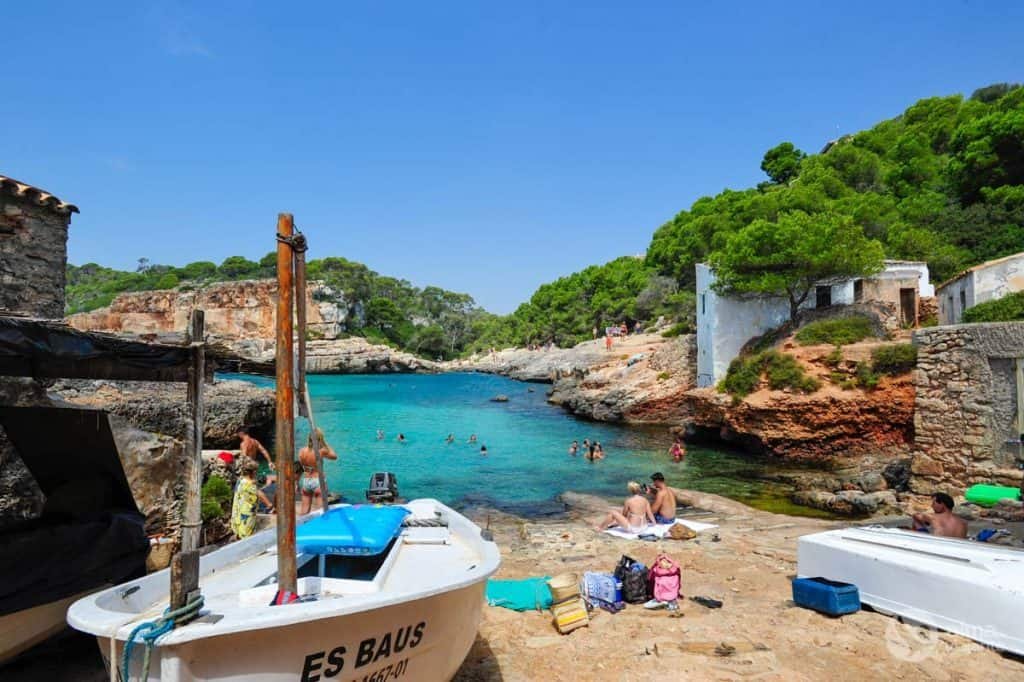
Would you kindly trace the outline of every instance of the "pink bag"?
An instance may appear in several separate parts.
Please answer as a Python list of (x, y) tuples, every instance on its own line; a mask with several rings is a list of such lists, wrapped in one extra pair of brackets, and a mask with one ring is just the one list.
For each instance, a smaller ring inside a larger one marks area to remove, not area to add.
[(650, 577), (652, 588), (653, 598), (659, 601), (666, 602), (675, 601), (680, 594), (681, 584), (681, 573), (679, 565), (672, 559), (665, 554), (661, 554), (657, 558), (650, 569)]

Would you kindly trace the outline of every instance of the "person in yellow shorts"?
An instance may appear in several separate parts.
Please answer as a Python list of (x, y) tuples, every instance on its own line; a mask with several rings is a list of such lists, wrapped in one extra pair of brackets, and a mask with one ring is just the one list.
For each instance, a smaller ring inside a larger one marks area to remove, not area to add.
[(241, 473), (235, 488), (230, 524), (232, 532), (240, 539), (248, 537), (253, 533), (255, 526), (257, 501), (262, 501), (272, 513), (274, 505), (258, 487), (255, 478), (258, 468), (258, 463), (246, 456), (241, 466)]

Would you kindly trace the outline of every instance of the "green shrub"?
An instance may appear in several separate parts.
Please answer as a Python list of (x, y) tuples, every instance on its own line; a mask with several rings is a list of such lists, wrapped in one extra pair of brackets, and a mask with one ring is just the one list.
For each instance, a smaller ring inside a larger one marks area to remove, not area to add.
[(795, 335), (796, 341), (802, 345), (834, 344), (838, 346), (856, 342), (873, 335), (871, 319), (861, 316), (855, 316), (847, 318), (836, 318), (816, 321), (808, 324), (800, 329)]
[(938, 318), (936, 314), (931, 314), (926, 317), (922, 318), (919, 322), (919, 326), (922, 328), (933, 327), (938, 326)]
[(1012, 293), (997, 300), (984, 302), (966, 310), (963, 317), (963, 321), (968, 323), (1024, 320), (1024, 291)]
[(878, 384), (880, 377), (872, 371), (870, 364), (866, 362), (858, 362), (856, 368), (856, 384), (868, 390), (874, 389)]
[(680, 322), (673, 325), (662, 333), (662, 337), (667, 338), (671, 338), (686, 334), (690, 334), (694, 332), (694, 329), (692, 324), (688, 322)]
[(849, 377), (845, 373), (841, 372), (834, 371), (829, 374), (829, 378), (832, 383), (839, 385), (843, 384), (845, 382), (849, 381)]
[(872, 368), (875, 373), (893, 376), (903, 374), (910, 371), (916, 366), (917, 356), (917, 349), (913, 344), (906, 343), (904, 344), (894, 344), (882, 346), (874, 349), (871, 354), (872, 360)]
[(811, 394), (822, 386), (817, 379), (806, 374), (802, 366), (793, 356), (771, 350), (751, 356), (741, 356), (732, 361), (725, 377), (719, 385), (719, 390), (733, 396), (734, 400), (741, 399), (755, 390), (760, 382), (762, 375), (766, 373), (769, 387), (774, 390), (789, 388)]
[(229, 513), (233, 495), (231, 487), (224, 479), (218, 476), (211, 475), (201, 488), (201, 513), (203, 521), (207, 522), (224, 516)]
[(842, 347), (837, 345), (824, 359), (825, 365), (832, 367), (837, 367), (843, 360)]
[(660, 372), (657, 376), (657, 380), (660, 381), (664, 381), (670, 378), (671, 374), (667, 371), (662, 371), (664, 372)]

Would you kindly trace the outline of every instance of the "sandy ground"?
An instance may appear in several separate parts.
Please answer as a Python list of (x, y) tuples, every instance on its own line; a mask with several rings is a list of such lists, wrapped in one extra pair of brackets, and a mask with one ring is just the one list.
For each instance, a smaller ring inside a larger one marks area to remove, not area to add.
[[(539, 680), (868, 680), (1024, 680), (1024, 661), (1006, 656), (964, 638), (898, 622), (893, 618), (866, 611), (835, 619), (794, 606), (790, 599), (790, 580), (796, 571), (796, 541), (799, 536), (836, 526), (834, 522), (765, 513), (713, 495), (694, 495), (689, 501), (714, 513), (692, 518), (720, 525), (718, 529), (700, 534), (696, 540), (650, 542), (618, 540), (590, 529), (606, 503), (590, 496), (565, 496), (574, 508), (565, 519), (534, 522), (495, 513), (474, 515), (482, 526), (488, 515), (504, 561), (497, 577), (511, 578), (592, 570), (610, 572), (624, 552), (648, 565), (663, 550), (682, 565), (684, 594), (713, 597), (725, 603), (715, 611), (685, 599), (678, 615), (631, 606), (616, 615), (595, 611), (590, 625), (563, 637), (554, 630), (549, 613), (512, 611), (485, 606), (477, 641), (455, 679), (460, 682)], [(93, 640), (70, 635), (37, 648), (30, 656), (0, 670), (1, 680), (82, 680), (99, 682), (106, 679)], [(723, 644), (736, 650), (730, 655), (719, 655)]]
[[(906, 624), (867, 610), (836, 619), (794, 606), (789, 583), (796, 571), (796, 538), (834, 526), (832, 522), (767, 514), (724, 500), (719, 514), (696, 519), (720, 523), (718, 543), (702, 532), (695, 541), (623, 541), (589, 530), (585, 513), (576, 520), (534, 523), (505, 519), (493, 526), (504, 559), (498, 577), (511, 578), (592, 570), (610, 572), (623, 552), (647, 564), (662, 550), (677, 559), (682, 566), (684, 594), (714, 597), (725, 604), (715, 611), (688, 600), (681, 601), (681, 616), (629, 606), (618, 614), (595, 611), (590, 626), (561, 637), (554, 629), (549, 614), (486, 607), (476, 644), (456, 678), (457, 682), (501, 680), (734, 680), (745, 679), (772, 680), (991, 680), (1024, 679), (1024, 663), (961, 637)], [(714, 652), (723, 643), (736, 649), (727, 657)], [(712, 508), (717, 501), (706, 495)]]

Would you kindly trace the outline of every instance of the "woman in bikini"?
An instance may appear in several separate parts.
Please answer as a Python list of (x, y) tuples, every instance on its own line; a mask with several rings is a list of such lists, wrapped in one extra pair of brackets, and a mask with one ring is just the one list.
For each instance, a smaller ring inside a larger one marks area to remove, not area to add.
[(600, 524), (595, 526), (595, 530), (602, 531), (617, 525), (627, 532), (640, 532), (656, 522), (649, 501), (643, 496), (640, 484), (631, 480), (627, 485), (630, 495), (625, 501), (621, 510), (611, 510)]
[[(300, 515), (310, 513), (315, 498), (321, 495), (316, 457), (313, 446), (313, 439), (312, 434), (308, 437), (307, 445), (300, 450), (298, 456), (302, 471), (299, 480), (299, 487), (302, 499)], [(317, 433), (320, 444), (320, 454), (322, 459), (338, 460), (335, 452), (326, 441), (322, 430), (318, 428)]]

